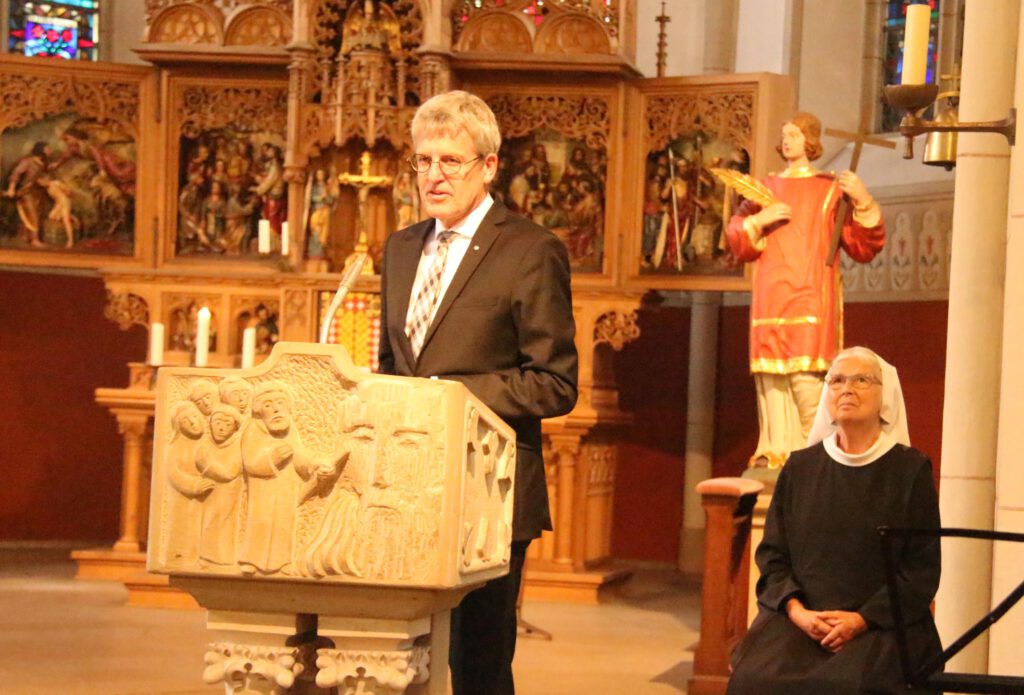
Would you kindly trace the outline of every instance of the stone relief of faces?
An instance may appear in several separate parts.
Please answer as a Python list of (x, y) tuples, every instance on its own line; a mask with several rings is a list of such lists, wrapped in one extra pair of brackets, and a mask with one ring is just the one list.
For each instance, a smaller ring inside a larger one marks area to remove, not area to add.
[(177, 404), (171, 418), (173, 427), (176, 434), (180, 434), (191, 439), (198, 439), (204, 434), (205, 428), (203, 415), (195, 403), (188, 401)]
[(209, 420), (211, 437), (215, 443), (221, 444), (226, 441), (239, 430), (241, 423), (239, 415), (234, 410), (224, 406), (219, 406), (212, 411)]
[(209, 416), (213, 408), (218, 402), (218, 388), (213, 382), (207, 379), (201, 379), (196, 382), (190, 390), (188, 396), (189, 400), (193, 402), (205, 416)]
[(289, 394), (280, 385), (270, 385), (266, 388), (258, 391), (253, 403), (253, 414), (265, 424), (269, 432), (279, 435), (287, 434), (291, 425), (291, 415), (292, 403)]
[(236, 377), (227, 377), (220, 382), (219, 387), (219, 393), (221, 402), (235, 408), (239, 414), (245, 416), (249, 414), (249, 410), (252, 400), (253, 389), (249, 382), (243, 379)]

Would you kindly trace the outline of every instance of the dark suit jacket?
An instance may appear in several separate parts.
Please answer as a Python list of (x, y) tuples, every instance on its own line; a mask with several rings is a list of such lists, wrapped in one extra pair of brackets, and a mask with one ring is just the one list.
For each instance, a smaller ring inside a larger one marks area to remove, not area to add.
[(563, 243), (549, 231), (510, 212), (496, 200), (475, 234), (429, 328), (418, 360), (414, 360), (405, 327), (411, 291), (425, 239), (436, 223), (432, 218), (391, 234), (386, 243), (382, 276), (382, 327), (379, 358), (381, 373), (447, 379), (461, 382), (516, 431), (518, 455), (515, 482), (513, 538), (518, 541), (536, 537), (551, 526), (541, 444), (541, 419), (568, 413), (576, 403), (578, 360), (575, 346), (568, 257)]

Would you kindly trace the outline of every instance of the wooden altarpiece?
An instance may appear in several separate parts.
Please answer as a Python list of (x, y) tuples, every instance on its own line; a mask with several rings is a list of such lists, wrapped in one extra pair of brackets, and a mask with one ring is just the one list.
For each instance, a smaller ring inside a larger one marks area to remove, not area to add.
[[(617, 450), (631, 420), (619, 407), (609, 356), (639, 336), (637, 313), (643, 294), (650, 289), (745, 290), (741, 269), (647, 268), (651, 234), (672, 234), (689, 190), (699, 193), (712, 158), (732, 156), (757, 175), (769, 170), (776, 123), (791, 105), (786, 79), (769, 75), (643, 80), (636, 69), (636, 0), (550, 0), (543, 5), (525, 0), (237, 0), (155, 0), (147, 3), (147, 31), (136, 51), (157, 67), (132, 71), (146, 85), (140, 106), (140, 191), (148, 191), (145, 241), (138, 243), (133, 265), (101, 264), (109, 296), (107, 316), (123, 326), (165, 324), (164, 365), (187, 366), (195, 346), (194, 314), (205, 305), (212, 313), (209, 365), (232, 368), (240, 362), (242, 330), (256, 325), (258, 361), (278, 340), (315, 341), (323, 312), (346, 260), (356, 249), (368, 252), (376, 268), (386, 233), (418, 218), (418, 205), (404, 159), (411, 149), (408, 125), (417, 105), (436, 93), (460, 86), (484, 97), (496, 112), (504, 137), (503, 170), (492, 192), (510, 206), (554, 230), (571, 251), (581, 397), (572, 414), (544, 423), (547, 470), (555, 530), (532, 545), (526, 575), (527, 594), (593, 602), (621, 575), (611, 563), (611, 524)], [(117, 415), (126, 437), (121, 538), (108, 565), (80, 563), (81, 575), (123, 576), (144, 548), (153, 367), (134, 364), (129, 388), (98, 390), (97, 400)], [(343, 344), (356, 363), (372, 369), (380, 321), (379, 280), (368, 268), (331, 328), (331, 341)], [(658, 166), (670, 148), (680, 164), (674, 209)], [(257, 252), (260, 219), (270, 223), (271, 253)], [(288, 222), (288, 254), (281, 254), (283, 222)], [(151, 601), (141, 589), (130, 601)]]

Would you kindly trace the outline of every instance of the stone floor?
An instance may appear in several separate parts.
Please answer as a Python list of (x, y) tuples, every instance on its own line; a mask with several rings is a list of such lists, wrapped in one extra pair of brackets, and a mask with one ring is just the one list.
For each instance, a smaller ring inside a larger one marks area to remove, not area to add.
[[(125, 593), (120, 584), (75, 580), (67, 548), (0, 547), (0, 693), (13, 695), (210, 695), (224, 691), (201, 683), (202, 655), (206, 641), (203, 612), (124, 607)], [(554, 640), (520, 639), (515, 665), (519, 695), (569, 695), (614, 692), (636, 695), (679, 695), (690, 675), (699, 622), (699, 587), (671, 571), (640, 568), (612, 600), (598, 607), (549, 602), (527, 602), (523, 618), (553, 633)]]

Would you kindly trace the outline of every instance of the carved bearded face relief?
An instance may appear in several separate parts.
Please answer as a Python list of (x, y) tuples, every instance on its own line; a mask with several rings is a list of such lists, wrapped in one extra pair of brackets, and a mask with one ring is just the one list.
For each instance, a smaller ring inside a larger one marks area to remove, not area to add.
[(264, 423), (269, 431), (274, 434), (286, 434), (290, 427), (291, 421), (287, 396), (281, 391), (272, 391), (261, 395), (254, 405), (254, 412)]

